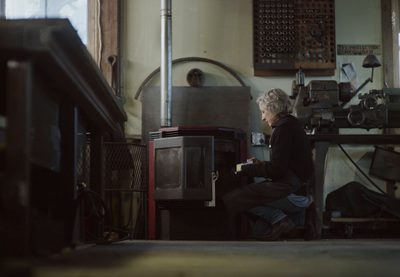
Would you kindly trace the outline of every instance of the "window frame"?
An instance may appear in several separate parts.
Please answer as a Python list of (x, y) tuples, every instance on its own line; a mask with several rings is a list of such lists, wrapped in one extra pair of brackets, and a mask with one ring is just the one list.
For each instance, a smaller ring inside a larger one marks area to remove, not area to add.
[(389, 87), (394, 88), (400, 88), (399, 65), (399, 23), (400, 16), (399, 14), (400, 0), (381, 0), (382, 40), (383, 79), (383, 81), (387, 83)]
[[(123, 0), (88, 0), (88, 24), (87, 28), (88, 32), (87, 43), (87, 48), (94, 60), (98, 65), (107, 81), (113, 89), (114, 93), (118, 96), (122, 96), (121, 63), (120, 51), (121, 39), (121, 29), (122, 23), (121, 14)], [(6, 0), (0, 0), (0, 19), (5, 19), (5, 4)], [(115, 59), (113, 65), (109, 62), (111, 58)]]

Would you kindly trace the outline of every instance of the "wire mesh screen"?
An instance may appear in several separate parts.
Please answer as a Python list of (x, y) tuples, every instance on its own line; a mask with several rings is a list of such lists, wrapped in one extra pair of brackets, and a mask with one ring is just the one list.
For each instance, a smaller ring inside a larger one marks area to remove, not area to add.
[(105, 151), (105, 163), (106, 167), (105, 172), (105, 190), (125, 190), (142, 192), (147, 191), (146, 178), (146, 166), (147, 162), (146, 151), (146, 146), (128, 143), (105, 143), (104, 147)]
[(76, 169), (77, 174), (77, 178), (78, 182), (83, 183), (90, 185), (90, 145), (89, 141), (84, 141), (79, 144), (78, 150), (77, 171)]
[[(147, 230), (147, 160), (147, 149), (145, 145), (129, 143), (107, 143), (103, 143), (103, 164), (104, 172), (98, 173), (104, 175), (104, 186), (101, 191), (99, 197), (103, 198), (104, 206), (110, 216), (111, 224), (111, 234), (108, 232), (106, 237), (111, 240), (134, 239), (139, 239), (146, 238)], [(78, 183), (84, 183), (90, 191), (91, 185), (90, 174), (91, 162), (91, 149), (90, 140), (81, 139), (78, 149), (77, 172)], [(92, 228), (87, 227), (85, 222), (84, 239), (88, 239), (86, 235)], [(101, 228), (97, 230), (100, 234), (98, 240), (105, 238)], [(89, 238), (93, 241), (93, 235)], [(87, 207), (87, 203), (82, 206)]]
[(104, 148), (105, 152), (105, 200), (113, 216), (115, 229), (115, 233), (119, 235), (119, 239), (126, 234), (128, 238), (135, 239), (145, 238), (146, 231), (147, 205), (147, 148), (143, 145), (128, 143), (105, 143)]
[[(105, 167), (105, 190), (125, 190), (143, 192), (147, 192), (147, 165), (146, 146), (137, 144), (127, 143), (104, 143)], [(78, 148), (77, 173), (78, 182), (83, 182), (90, 186), (90, 141), (84, 144), (81, 144)]]

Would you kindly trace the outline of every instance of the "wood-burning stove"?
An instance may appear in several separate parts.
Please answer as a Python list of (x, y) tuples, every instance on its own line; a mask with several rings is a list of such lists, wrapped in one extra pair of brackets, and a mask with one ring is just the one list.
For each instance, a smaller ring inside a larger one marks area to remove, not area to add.
[[(234, 129), (219, 127), (208, 127), (179, 126), (175, 127), (162, 128), (155, 132), (150, 132), (149, 156), (149, 239), (210, 240), (223, 240), (228, 239), (228, 219), (222, 199), (223, 195), (233, 189), (244, 184), (246, 180), (231, 173), (236, 164), (244, 161), (247, 157), (247, 137), (245, 132)], [(212, 174), (218, 172), (218, 178), (215, 182), (215, 193), (213, 198)], [(215, 205), (204, 205), (210, 200), (215, 200)]]

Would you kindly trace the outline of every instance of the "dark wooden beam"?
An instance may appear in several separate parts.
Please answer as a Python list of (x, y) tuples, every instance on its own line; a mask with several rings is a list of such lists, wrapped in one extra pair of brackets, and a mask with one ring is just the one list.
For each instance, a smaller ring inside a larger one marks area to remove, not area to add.
[(100, 1), (94, 0), (88, 0), (88, 47), (89, 51), (98, 65), (106, 79), (116, 95), (120, 97), (120, 44), (121, 22), (121, 0), (104, 0)]

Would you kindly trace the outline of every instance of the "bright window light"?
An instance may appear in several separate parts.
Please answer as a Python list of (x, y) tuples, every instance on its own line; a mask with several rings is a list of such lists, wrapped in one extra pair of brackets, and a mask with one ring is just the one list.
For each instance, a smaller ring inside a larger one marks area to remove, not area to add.
[(86, 46), (87, 42), (87, 17), (88, 12), (87, 7), (87, 0), (5, 0), (5, 15), (6, 19), (28, 19), (51, 18), (68, 18), (76, 30), (82, 41)]

